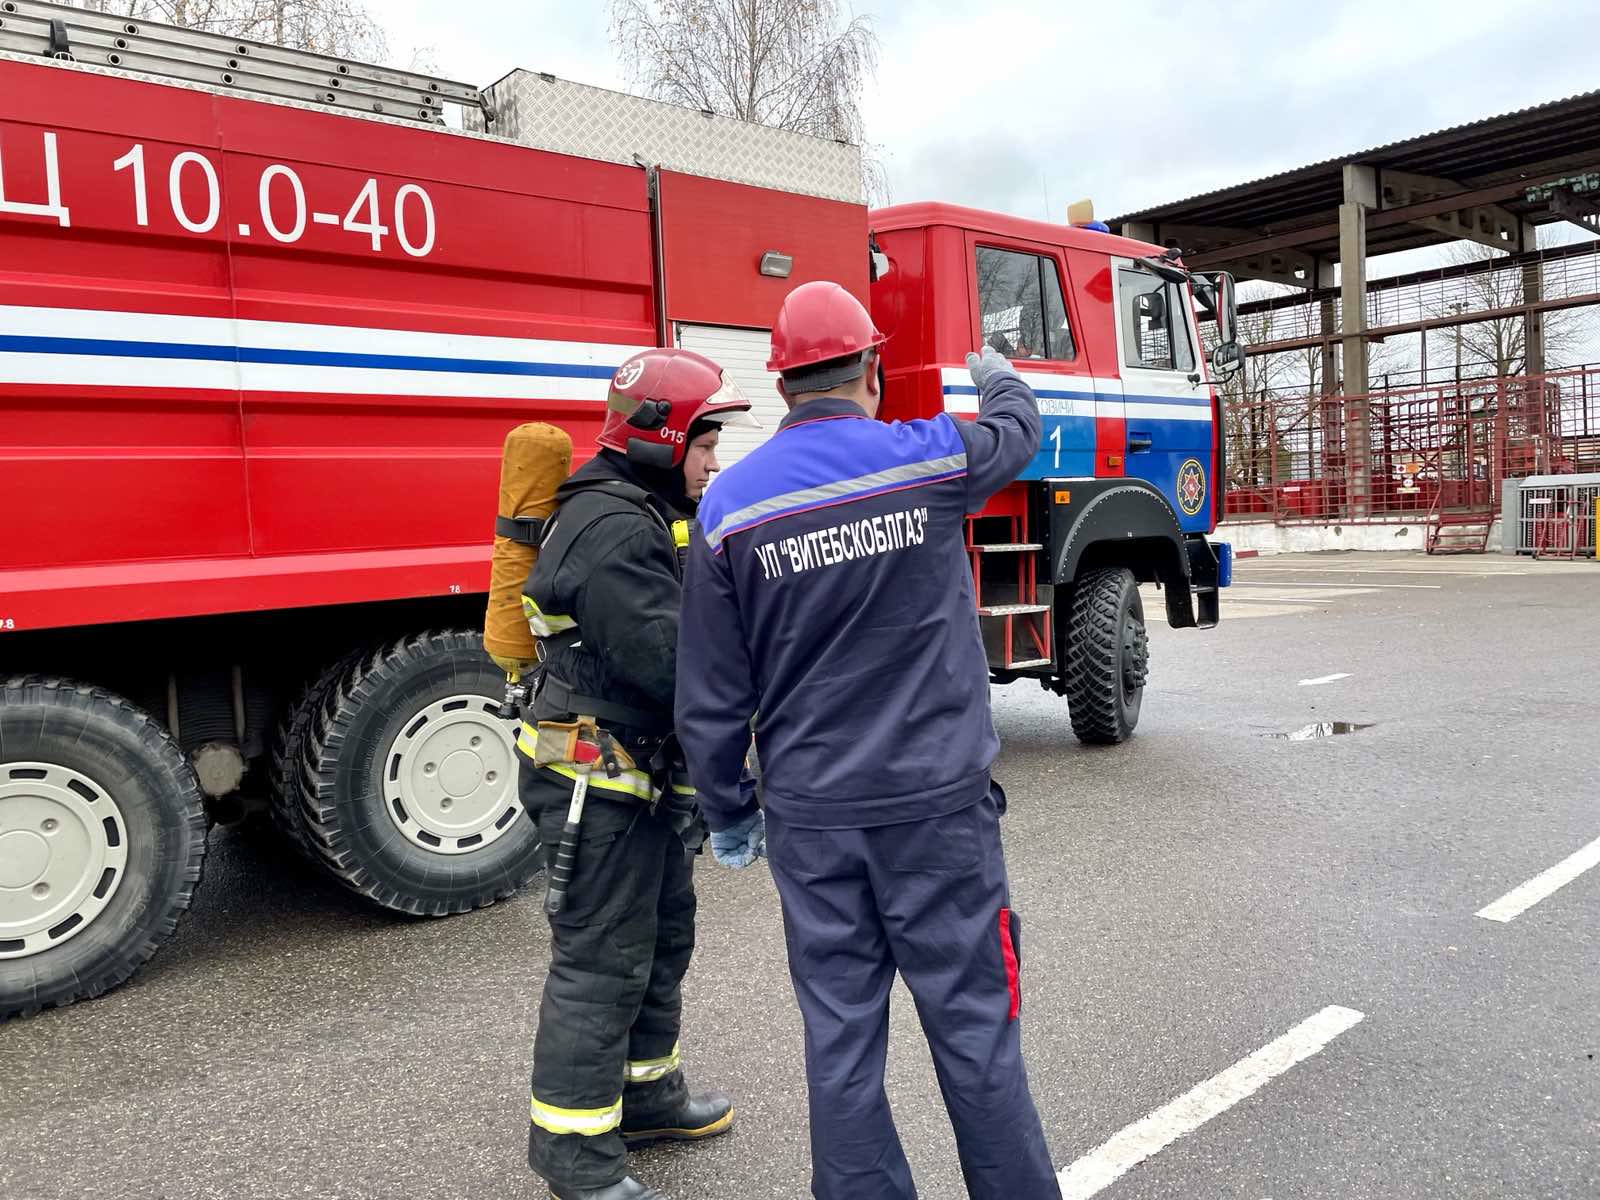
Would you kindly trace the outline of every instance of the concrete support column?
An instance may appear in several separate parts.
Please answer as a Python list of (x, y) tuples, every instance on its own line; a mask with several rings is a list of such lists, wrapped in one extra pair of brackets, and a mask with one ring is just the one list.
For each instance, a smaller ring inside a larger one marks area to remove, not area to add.
[(1346, 397), (1345, 428), (1347, 495), (1349, 517), (1356, 518), (1371, 515), (1371, 489), (1370, 422), (1366, 394), (1369, 390), (1366, 338), (1366, 211), (1378, 204), (1374, 169), (1348, 163), (1344, 168), (1344, 202), (1339, 209), (1343, 393)]
[[(1320, 352), (1320, 393), (1325, 396), (1337, 394), (1340, 390), (1341, 350), (1336, 335), (1338, 331), (1334, 301), (1331, 295), (1323, 298), (1319, 305), (1319, 332), (1324, 339)], [(1319, 290), (1330, 290), (1336, 285), (1335, 272), (1332, 263), (1319, 260), (1316, 265), (1314, 286)]]
[(1501, 483), (1502, 554), (1514, 555), (1518, 552), (1520, 540), (1520, 480), (1508, 479)]
[[(1318, 474), (1326, 480), (1332, 475), (1328, 461), (1330, 454), (1342, 454), (1342, 442), (1338, 435), (1343, 423), (1337, 416), (1337, 402), (1328, 399), (1337, 395), (1340, 389), (1341, 361), (1341, 344), (1337, 337), (1338, 332), (1335, 303), (1331, 294), (1325, 294), (1319, 305), (1319, 331), (1324, 340), (1319, 350), (1320, 399), (1315, 400), (1308, 396), (1307, 403), (1315, 405), (1310, 424), (1322, 441)], [(1315, 271), (1315, 287), (1326, 292), (1332, 289), (1336, 282), (1333, 263), (1318, 260)]]
[[(1547, 370), (1544, 318), (1544, 311), (1531, 307), (1543, 300), (1542, 262), (1535, 261), (1524, 265), (1522, 273), (1523, 303), (1528, 306), (1524, 311), (1524, 373), (1530, 377), (1542, 376)], [(1535, 434), (1535, 469), (1540, 473), (1549, 472), (1551, 465), (1551, 435), (1559, 431), (1549, 428), (1545, 386), (1541, 383), (1518, 390), (1519, 401), (1525, 408), (1524, 417)], [(1521, 246), (1525, 252), (1537, 249), (1537, 229), (1529, 222), (1521, 222)]]
[[(1546, 371), (1543, 311), (1530, 308), (1525, 311), (1525, 373), (1529, 375), (1541, 375)], [(1534, 262), (1523, 266), (1522, 288), (1524, 305), (1532, 305), (1543, 300), (1542, 277), (1542, 264)], [(1525, 251), (1536, 249), (1536, 231), (1532, 223), (1522, 222), (1522, 246)]]

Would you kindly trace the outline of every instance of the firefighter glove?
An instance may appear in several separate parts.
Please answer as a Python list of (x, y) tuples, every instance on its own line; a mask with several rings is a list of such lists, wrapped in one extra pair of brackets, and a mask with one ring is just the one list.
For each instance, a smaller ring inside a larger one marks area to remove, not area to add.
[(985, 393), (990, 384), (1002, 378), (1019, 379), (1017, 373), (1008, 359), (992, 346), (985, 344), (982, 349), (981, 355), (977, 353), (968, 353), (965, 361), (974, 383), (981, 394)]
[(758, 808), (747, 818), (724, 830), (711, 832), (710, 839), (713, 856), (720, 865), (738, 869), (749, 866), (756, 858), (766, 856), (764, 813)]

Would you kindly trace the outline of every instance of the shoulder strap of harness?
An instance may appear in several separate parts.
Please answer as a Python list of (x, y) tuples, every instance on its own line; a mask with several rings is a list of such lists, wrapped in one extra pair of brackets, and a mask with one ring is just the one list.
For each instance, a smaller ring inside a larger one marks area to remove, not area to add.
[(496, 535), (523, 545), (537, 547), (542, 540), (547, 522), (545, 518), (537, 517), (506, 517), (497, 515), (495, 525)]

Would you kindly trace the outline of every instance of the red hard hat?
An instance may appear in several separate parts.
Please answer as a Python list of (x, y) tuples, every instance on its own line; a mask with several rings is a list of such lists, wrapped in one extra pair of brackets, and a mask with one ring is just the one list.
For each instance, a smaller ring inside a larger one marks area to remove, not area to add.
[(769, 371), (784, 372), (863, 352), (884, 342), (886, 338), (875, 326), (868, 312), (856, 298), (839, 284), (827, 281), (813, 281), (799, 286), (789, 293), (779, 311), (772, 334), (772, 353), (767, 365)]
[(748, 411), (751, 406), (734, 381), (711, 360), (693, 351), (655, 348), (636, 354), (619, 367), (612, 379), (607, 400), (608, 411), (597, 444), (624, 453), (632, 460), (646, 466), (675, 467), (684, 461), (690, 429), (698, 420), (719, 424)]

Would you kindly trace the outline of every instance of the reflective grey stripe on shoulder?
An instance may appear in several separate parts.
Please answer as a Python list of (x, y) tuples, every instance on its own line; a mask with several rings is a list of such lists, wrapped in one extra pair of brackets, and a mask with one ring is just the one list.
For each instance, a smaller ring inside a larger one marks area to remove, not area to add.
[(853, 478), (793, 491), (768, 498), (729, 513), (705, 536), (710, 548), (715, 551), (729, 534), (763, 518), (823, 505), (828, 502), (849, 498), (855, 495), (925, 480), (931, 481), (966, 469), (967, 457), (964, 451), (957, 454), (901, 465)]

